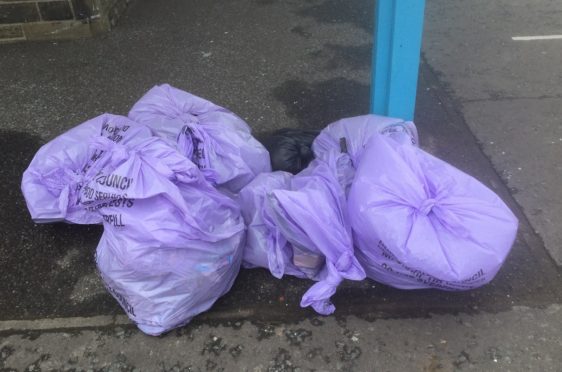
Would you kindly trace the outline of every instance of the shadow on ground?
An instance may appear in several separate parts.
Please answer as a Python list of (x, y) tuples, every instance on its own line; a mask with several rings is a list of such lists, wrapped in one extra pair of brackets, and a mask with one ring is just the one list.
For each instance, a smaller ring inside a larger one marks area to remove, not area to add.
[(359, 115), (368, 112), (369, 104), (369, 86), (355, 81), (343, 78), (337, 78), (314, 83), (297, 80), (291, 80), (284, 83), (273, 90), (273, 96), (285, 105), (287, 113), (290, 117), (296, 118), (299, 125), (304, 128), (314, 128), (319, 129), (332, 122), (341, 118)]

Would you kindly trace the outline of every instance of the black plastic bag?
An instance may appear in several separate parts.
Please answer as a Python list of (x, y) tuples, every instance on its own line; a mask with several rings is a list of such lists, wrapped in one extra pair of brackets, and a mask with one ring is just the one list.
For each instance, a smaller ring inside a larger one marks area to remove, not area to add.
[(296, 174), (307, 167), (310, 162), (315, 158), (311, 147), (313, 142), (319, 131), (288, 128), (283, 128), (263, 137), (262, 142), (270, 154), (271, 164), (273, 171), (284, 171)]

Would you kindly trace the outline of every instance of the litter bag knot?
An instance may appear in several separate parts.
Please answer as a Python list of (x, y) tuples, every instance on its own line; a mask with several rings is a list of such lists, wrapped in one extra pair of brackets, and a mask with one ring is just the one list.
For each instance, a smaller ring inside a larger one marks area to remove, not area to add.
[(424, 215), (428, 215), (432, 210), (435, 205), (437, 204), (437, 200), (433, 198), (429, 198), (425, 200), (424, 200), (417, 209), (420, 213)]
[(182, 121), (182, 122), (186, 124), (195, 123), (199, 123), (199, 117), (188, 112), (183, 112), (178, 116)]
[(340, 256), (335, 264), (335, 266), (338, 272), (345, 272), (349, 270), (352, 264), (353, 258), (351, 253), (347, 251), (344, 251)]
[(103, 153), (106, 152), (110, 158), (111, 164), (117, 164), (121, 163), (126, 160), (130, 157), (130, 153), (129, 149), (125, 146), (117, 143), (103, 136), (98, 136), (93, 139), (90, 143), (90, 147)]

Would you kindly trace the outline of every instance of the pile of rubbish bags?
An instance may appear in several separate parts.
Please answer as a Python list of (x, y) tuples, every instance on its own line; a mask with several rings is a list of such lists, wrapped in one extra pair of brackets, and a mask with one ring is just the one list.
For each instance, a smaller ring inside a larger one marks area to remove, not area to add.
[(300, 304), (326, 316), (335, 311), (331, 299), (342, 280), (358, 281), (367, 278), (402, 289), (431, 288), (454, 291), (474, 289), (493, 280), (513, 245), (519, 221), (499, 197), (479, 181), (419, 148), (415, 123), (371, 114), (337, 121), (319, 132), (282, 129), (264, 140), (265, 147), (252, 136), (249, 126), (232, 112), (209, 101), (165, 84), (152, 88), (133, 107), (127, 117), (104, 114), (75, 127), (41, 147), (23, 175), (22, 188), (32, 219), (37, 223), (62, 222), (77, 224), (103, 224), (104, 230), (96, 251), (96, 263), (106, 288), (143, 332), (154, 336), (188, 323), (194, 316), (209, 309), (217, 299), (229, 291), (241, 267), (268, 269), (276, 279), (288, 275), (315, 281), (303, 296)]

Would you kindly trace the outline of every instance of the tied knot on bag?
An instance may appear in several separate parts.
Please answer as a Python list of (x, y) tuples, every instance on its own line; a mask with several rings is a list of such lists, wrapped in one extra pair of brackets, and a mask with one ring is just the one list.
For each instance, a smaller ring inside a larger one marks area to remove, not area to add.
[(121, 163), (129, 158), (131, 154), (129, 149), (125, 146), (117, 143), (103, 136), (98, 136), (91, 142), (90, 146), (94, 149), (99, 150), (103, 152), (107, 152), (110, 159), (112, 165)]
[(335, 294), (337, 287), (342, 283), (343, 279), (336, 265), (341, 264), (346, 264), (347, 258), (340, 257), (335, 265), (327, 261), (326, 268), (328, 271), (326, 277), (322, 280), (316, 283), (304, 294), (300, 305), (303, 307), (312, 306), (316, 312), (322, 315), (331, 315), (335, 310), (335, 306), (331, 303), (330, 298)]
[[(330, 273), (329, 274), (322, 282), (329, 286), (332, 286), (334, 291), (341, 284), (344, 278), (340, 275), (339, 270), (338, 272)], [(329, 298), (326, 300), (329, 301)]]
[(418, 206), (417, 210), (422, 214), (427, 216), (437, 204), (438, 200), (437, 200), (433, 198), (429, 198), (425, 200)]
[(340, 285), (343, 280), (343, 277), (341, 273), (344, 273), (350, 270), (353, 263), (353, 257), (351, 253), (346, 251), (342, 253), (338, 259), (333, 265), (333, 267), (330, 265), (327, 266), (328, 270), (328, 274), (326, 278), (322, 282), (329, 286), (333, 286), (333, 290)]
[(197, 125), (189, 125), (193, 123), (186, 123), (183, 127), (178, 138), (178, 143), (184, 155), (193, 161), (197, 165), (201, 168), (202, 164), (201, 162), (206, 156), (203, 144), (207, 139), (204, 132), (199, 129)]
[(350, 252), (346, 251), (347, 252), (343, 252), (335, 263), (335, 265), (334, 265), (338, 272), (344, 272), (349, 270), (352, 264), (353, 258)]
[[(119, 166), (123, 163), (133, 158), (139, 159), (153, 168), (161, 175), (171, 180), (175, 175), (173, 170), (158, 158), (142, 151), (142, 145), (147, 146), (158, 140), (154, 138), (145, 140), (143, 144), (138, 145), (134, 148), (129, 148), (128, 146), (116, 143), (105, 137), (101, 136), (94, 139), (90, 144), (91, 148), (101, 152), (96, 160), (96, 165), (89, 170), (88, 174), (93, 175), (97, 174), (101, 168), (106, 167), (114, 168)], [(98, 160), (103, 157), (103, 161)]]
[[(205, 179), (213, 184), (218, 183), (218, 174), (210, 165), (209, 154), (207, 150), (211, 147), (213, 142), (212, 137), (207, 135), (205, 131), (198, 126), (191, 123), (185, 124), (177, 138), (177, 142), (181, 152), (199, 168)], [(217, 148), (215, 145), (214, 147), (215, 151)]]
[(444, 228), (448, 230), (452, 233), (463, 238), (467, 238), (470, 236), (470, 232), (459, 218), (459, 216), (446, 207), (441, 207), (436, 210), (435, 207), (440, 207), (440, 201), (444, 199), (443, 194), (442, 194), (436, 198), (428, 198), (421, 203), (417, 209), (418, 213), (428, 216), (431, 211)]
[(49, 190), (57, 192), (62, 190), (66, 187), (70, 187), (72, 189), (74, 185), (79, 184), (83, 181), (83, 175), (73, 170), (66, 168), (57, 168), (47, 173), (40, 175), (41, 181)]
[(78, 184), (82, 182), (84, 180), (84, 176), (82, 173), (78, 173), (70, 169), (64, 169), (64, 172), (68, 180), (70, 180), (70, 182), (74, 184)]
[(183, 123), (187, 124), (194, 123), (198, 123), (199, 121), (199, 117), (196, 115), (192, 114), (188, 112), (181, 112), (178, 117)]

